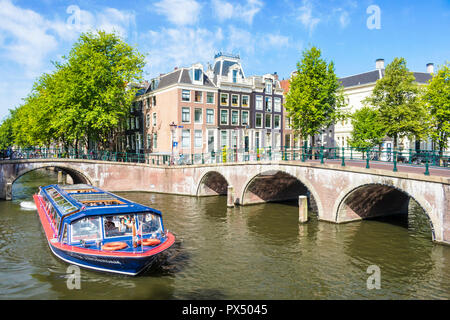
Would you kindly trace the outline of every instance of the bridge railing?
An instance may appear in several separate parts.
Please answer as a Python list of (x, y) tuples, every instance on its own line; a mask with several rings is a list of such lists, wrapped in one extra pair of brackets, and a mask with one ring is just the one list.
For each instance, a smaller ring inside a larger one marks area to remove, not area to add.
[(180, 165), (245, 162), (250, 161), (310, 161), (322, 163), (328, 162), (339, 163), (343, 166), (349, 164), (362, 163), (366, 168), (370, 168), (371, 164), (378, 163), (388, 163), (392, 165), (392, 171), (398, 171), (397, 164), (424, 167), (424, 174), (429, 175), (429, 167), (437, 167), (450, 169), (450, 152), (440, 152), (436, 150), (392, 149), (369, 148), (365, 149), (348, 147), (337, 148), (311, 147), (305, 145), (298, 148), (273, 148), (269, 147), (253, 149), (239, 148), (229, 148), (225, 147), (221, 150), (207, 153), (185, 154), (176, 154), (173, 159), (170, 155), (165, 155), (103, 151), (76, 152), (72, 150), (68, 151), (56, 148), (36, 148), (0, 151), (0, 159), (79, 159), (151, 164), (156, 165)]

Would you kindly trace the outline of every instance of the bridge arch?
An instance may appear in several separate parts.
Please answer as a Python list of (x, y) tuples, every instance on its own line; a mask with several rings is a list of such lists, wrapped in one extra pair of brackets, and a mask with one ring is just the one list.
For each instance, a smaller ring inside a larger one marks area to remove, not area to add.
[[(323, 207), (319, 195), (313, 185), (306, 179), (281, 168), (270, 170), (265, 170), (249, 178), (244, 184), (241, 195), (241, 204), (244, 205), (276, 201), (297, 200), (299, 195), (309, 195), (310, 203), (317, 208), (319, 219), (323, 216)], [(262, 183), (258, 188), (257, 186), (258, 182)]]
[(26, 167), (18, 171), (12, 178), (11, 184), (13, 183), (22, 176), (32, 171), (46, 168), (50, 168), (52, 167), (58, 169), (67, 174), (71, 176), (75, 185), (80, 183), (85, 184), (92, 184), (92, 179), (82, 172), (76, 168), (71, 167), (70, 165), (52, 164), (39, 164), (31, 167)]
[(408, 214), (409, 199), (413, 199), (422, 208), (429, 221), (432, 233), (432, 239), (436, 240), (437, 233), (441, 231), (435, 228), (439, 225), (439, 217), (430, 204), (423, 197), (397, 185), (385, 183), (377, 183), (373, 182), (349, 187), (342, 191), (337, 199), (334, 209), (336, 222), (339, 223), (384, 216), (398, 214)]
[(226, 195), (228, 190), (229, 183), (227, 179), (225, 178), (223, 174), (216, 170), (208, 171), (202, 175), (197, 185), (196, 196), (209, 196)]

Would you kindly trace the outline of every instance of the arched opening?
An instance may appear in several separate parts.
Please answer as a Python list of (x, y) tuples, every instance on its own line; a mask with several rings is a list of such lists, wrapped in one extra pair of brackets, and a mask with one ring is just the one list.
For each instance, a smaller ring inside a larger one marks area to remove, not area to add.
[(223, 175), (218, 172), (214, 171), (210, 171), (204, 175), (200, 181), (197, 192), (197, 196), (208, 196), (227, 195), (228, 182)]
[(376, 220), (390, 223), (409, 228), (413, 225), (414, 229), (433, 234), (431, 238), (435, 239), (434, 229), (432, 220), (425, 208), (419, 202), (406, 192), (393, 186), (380, 184), (367, 184), (354, 189), (346, 194), (339, 205), (336, 218), (336, 222), (344, 222), (365, 219)]
[(63, 184), (91, 184), (89, 180), (86, 176), (74, 169), (65, 167), (45, 166), (36, 168), (26, 169), (18, 173), (17, 175), (11, 183), (7, 184), (6, 195), (6, 200), (11, 200), (17, 198), (25, 198), (37, 191), (38, 187), (56, 183)]
[(259, 174), (250, 181), (245, 188), (242, 198), (242, 204), (245, 205), (272, 202), (291, 202), (297, 206), (299, 195), (305, 195), (308, 197), (308, 206), (312, 212), (317, 212), (318, 210), (316, 200), (310, 189), (301, 181), (297, 178), (285, 172), (276, 170), (271, 170)]

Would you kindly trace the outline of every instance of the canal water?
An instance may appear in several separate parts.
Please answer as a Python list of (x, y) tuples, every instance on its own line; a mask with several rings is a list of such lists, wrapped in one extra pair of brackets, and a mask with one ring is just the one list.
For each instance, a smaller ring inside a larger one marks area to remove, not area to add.
[[(264, 300), (297, 299), (450, 299), (450, 247), (432, 243), (429, 223), (421, 209), (411, 203), (409, 217), (360, 222), (338, 225), (318, 221), (313, 212), (309, 223), (298, 225), (298, 208), (295, 203), (267, 204), (227, 209), (225, 197), (200, 198), (144, 193), (120, 193), (127, 198), (163, 211), (165, 227), (176, 235), (177, 241), (158, 266), (141, 276), (133, 277), (107, 274), (81, 269), (81, 289), (68, 290), (67, 264), (54, 257), (47, 245), (36, 211), (28, 208), (38, 186), (54, 183), (58, 177), (49, 171), (35, 171), (20, 178), (13, 186), (13, 202), (0, 201), (0, 299), (260, 299)], [(367, 283), (374, 285), (377, 267), (380, 272), (380, 289), (368, 289)]]

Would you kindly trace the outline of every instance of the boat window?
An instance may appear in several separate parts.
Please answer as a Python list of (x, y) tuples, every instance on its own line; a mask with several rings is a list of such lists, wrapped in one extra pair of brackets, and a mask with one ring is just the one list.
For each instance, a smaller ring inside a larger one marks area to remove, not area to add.
[(77, 242), (83, 240), (88, 241), (97, 240), (101, 238), (100, 217), (87, 217), (76, 221), (71, 224), (71, 242)]
[(63, 243), (67, 243), (67, 223), (64, 227), (63, 235), (62, 239)]
[(63, 215), (67, 214), (76, 210), (77, 208), (64, 197), (55, 189), (51, 187), (47, 189), (47, 194), (48, 194), (50, 198), (52, 198), (59, 210)]
[(155, 214), (149, 213), (145, 214), (138, 214), (139, 228), (140, 229), (142, 225), (142, 232), (144, 235), (147, 234), (155, 233), (161, 230), (162, 228), (159, 216)]
[(135, 221), (134, 215), (116, 215), (112, 216), (105, 216), (103, 219), (104, 224), (105, 236), (107, 238), (115, 237), (126, 236), (132, 235), (132, 226)]

